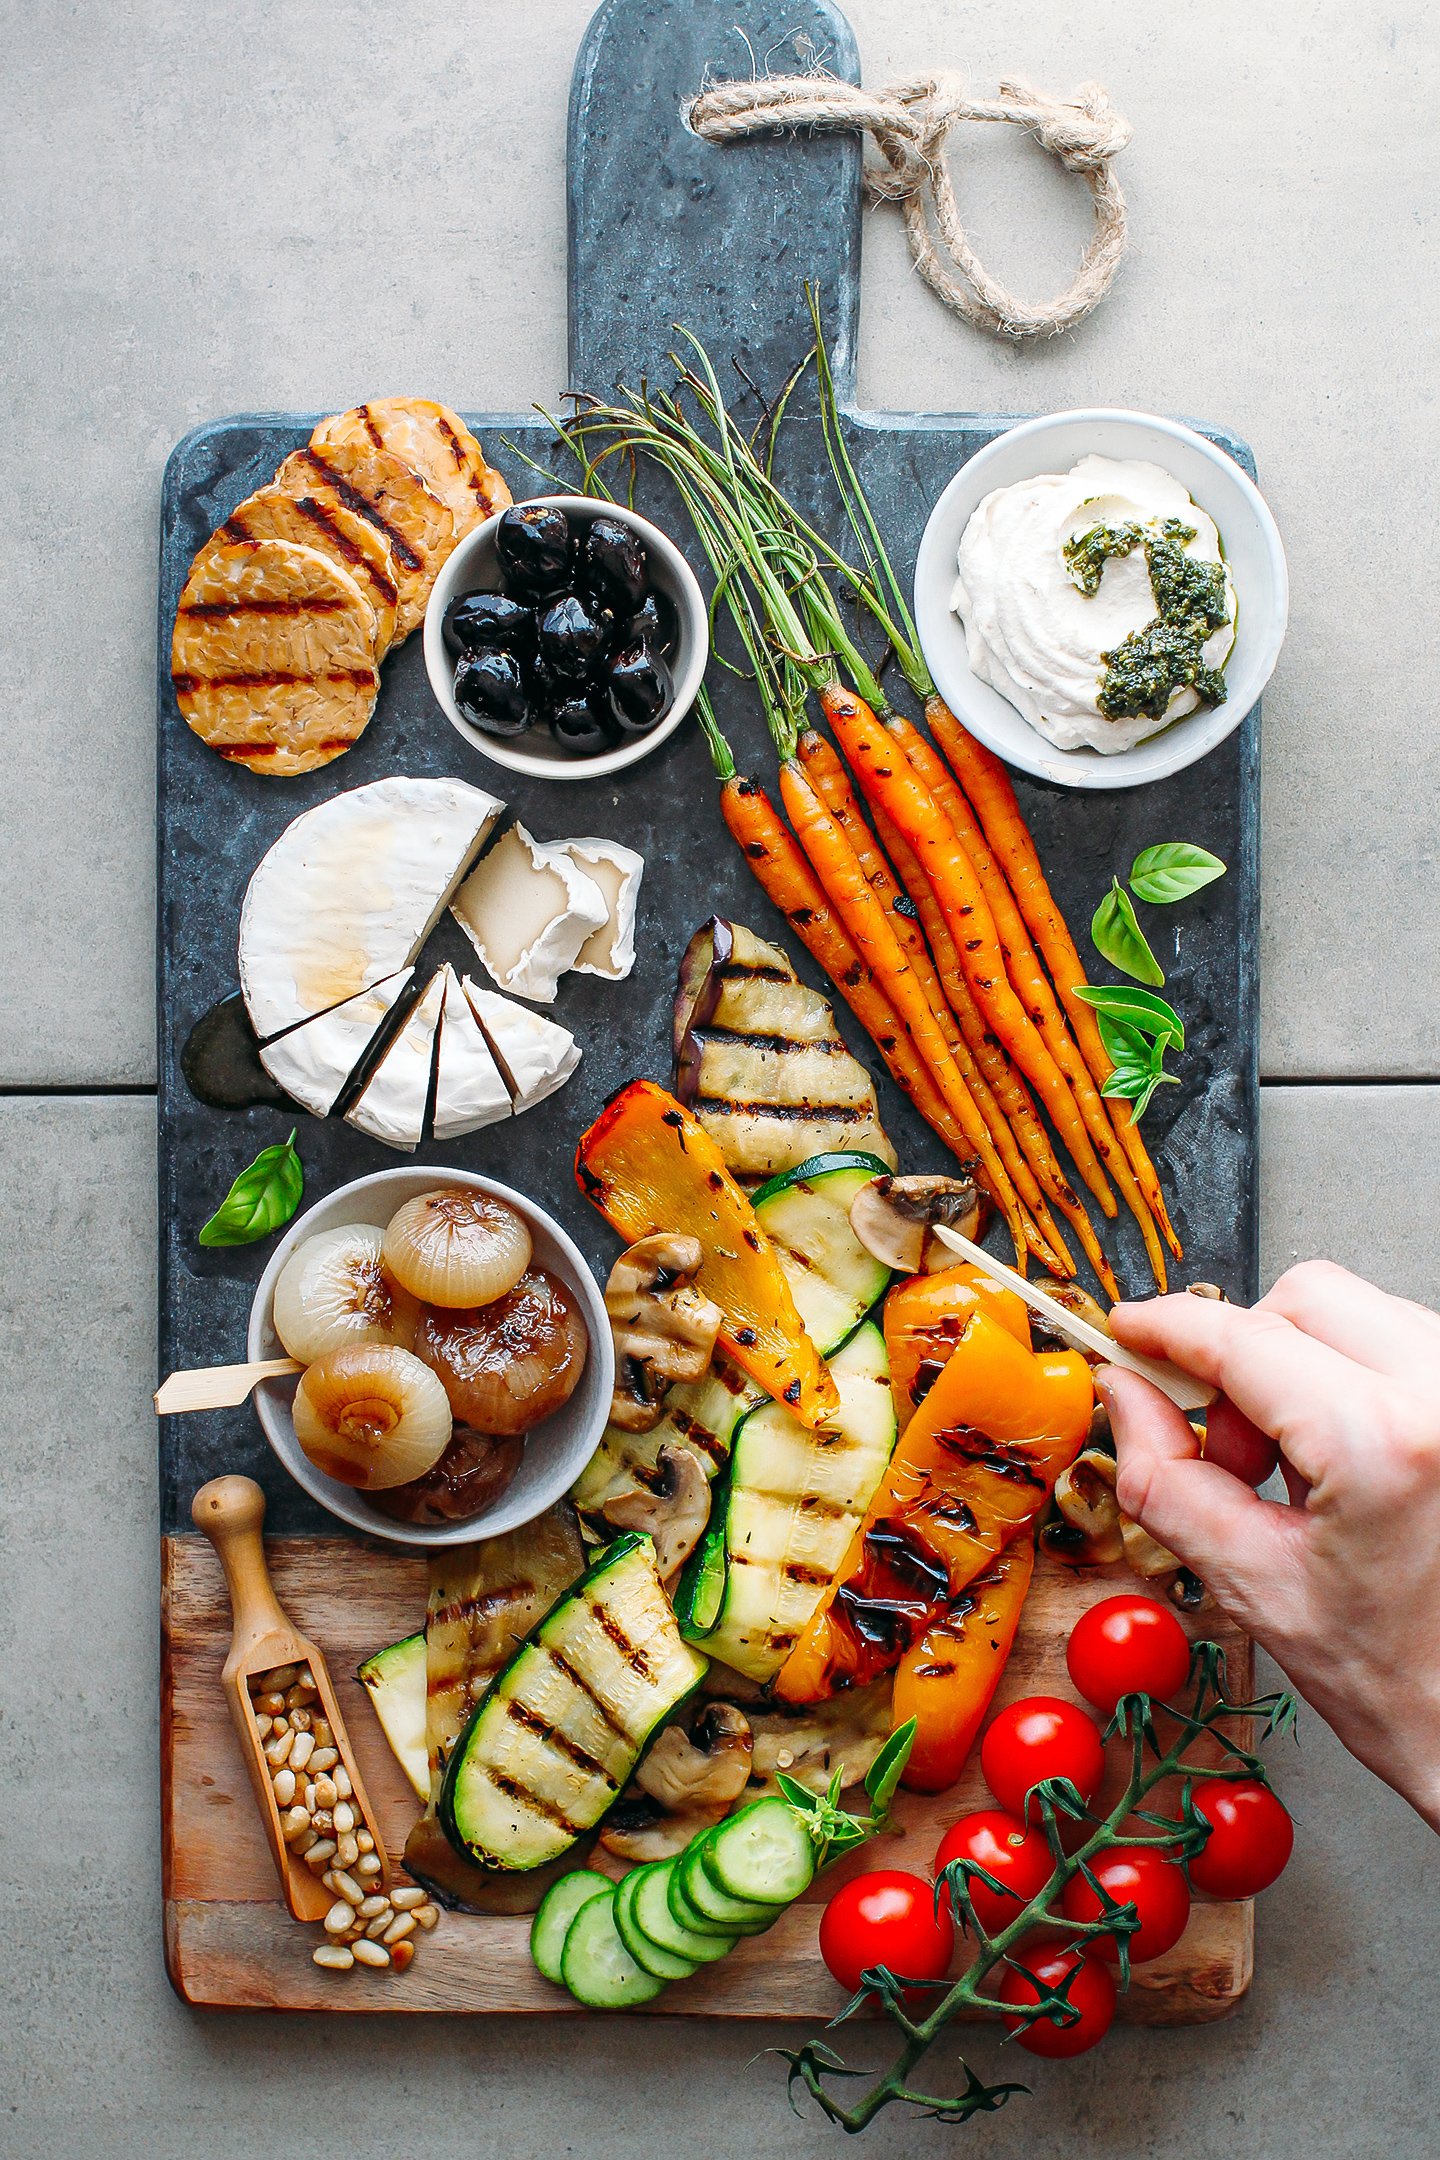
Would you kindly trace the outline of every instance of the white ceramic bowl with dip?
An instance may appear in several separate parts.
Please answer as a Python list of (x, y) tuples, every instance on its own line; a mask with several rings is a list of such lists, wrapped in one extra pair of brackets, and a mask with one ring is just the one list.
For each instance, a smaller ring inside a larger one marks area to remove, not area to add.
[(393, 1543), (424, 1550), (490, 1538), (531, 1521), (564, 1495), (591, 1457), (606, 1424), (614, 1386), (613, 1342), (601, 1292), (574, 1242), (551, 1216), (523, 1195), (491, 1179), (458, 1169), (414, 1166), (372, 1174), (349, 1183), (312, 1206), (290, 1226), (269, 1260), (251, 1305), (246, 1357), (258, 1361), (286, 1355), (272, 1322), (274, 1284), (292, 1251), (310, 1235), (359, 1222), (383, 1228), (406, 1201), (445, 1185), (470, 1187), (507, 1203), (523, 1218), (532, 1235), (535, 1264), (553, 1272), (575, 1296), (589, 1335), (589, 1352), (580, 1381), (566, 1404), (527, 1433), (522, 1461), (513, 1482), (490, 1508), (463, 1522), (423, 1525), (398, 1522), (374, 1505), (365, 1493), (326, 1476), (304, 1455), (296, 1436), (290, 1407), (299, 1378), (262, 1382), (253, 1398), (263, 1431), (277, 1458), (301, 1487), (331, 1513), (357, 1530)]
[[(1229, 455), (1180, 422), (1128, 411), (1099, 409), (1057, 413), (1019, 424), (988, 444), (965, 464), (939, 497), (923, 535), (916, 566), (914, 604), (921, 646), (942, 697), (970, 732), (1011, 766), (1060, 785), (1088, 789), (1132, 787), (1166, 777), (1201, 759), (1238, 727), (1269, 681), (1283, 641), (1288, 611), (1288, 576), (1283, 548), (1274, 518), (1255, 486)], [(1131, 748), (1108, 755), (1089, 748), (1059, 749), (970, 668), (964, 624), (952, 608), (960, 540), (974, 511), (991, 492), (1050, 473), (1067, 474), (1080, 459), (1091, 454), (1118, 461), (1141, 460), (1167, 471), (1216, 523), (1237, 597), (1236, 640), (1225, 668), (1226, 702), (1190, 712)]]
[(492, 762), (532, 777), (565, 781), (595, 779), (620, 771), (648, 756), (676, 730), (693, 706), (709, 657), (708, 612), (699, 583), (679, 548), (656, 526), (624, 505), (598, 498), (557, 495), (540, 498), (564, 512), (573, 525), (586, 526), (602, 516), (615, 519), (635, 532), (646, 549), (653, 584), (671, 601), (677, 620), (677, 646), (669, 659), (675, 695), (669, 712), (646, 734), (593, 757), (573, 757), (553, 741), (542, 722), (515, 739), (497, 738), (478, 728), (459, 708), (453, 694), (454, 660), (443, 643), (444, 614), (455, 597), (482, 590), (500, 590), (502, 580), (495, 538), (499, 514), (468, 533), (444, 563), (431, 592), (423, 627), (424, 658), (432, 690), (445, 715), (468, 743)]

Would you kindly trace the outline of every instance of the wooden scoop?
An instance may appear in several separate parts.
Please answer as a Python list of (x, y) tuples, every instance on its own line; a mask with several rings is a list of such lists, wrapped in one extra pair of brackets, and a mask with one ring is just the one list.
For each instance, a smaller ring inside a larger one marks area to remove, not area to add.
[(192, 1520), (214, 1545), (224, 1569), (232, 1610), (232, 1643), (221, 1678), (289, 1909), (298, 1921), (319, 1921), (337, 1900), (284, 1839), (269, 1766), (257, 1731), (249, 1684), (279, 1666), (308, 1664), (335, 1746), (351, 1780), (357, 1828), (363, 1825), (374, 1839), (383, 1872), (368, 1887), (380, 1892), (388, 1888), (390, 1872), (383, 1839), (365, 1792), (323, 1657), (315, 1646), (294, 1628), (276, 1599), (268, 1573), (261, 1534), (266, 1502), (260, 1487), (249, 1477), (228, 1474), (203, 1485), (192, 1501)]
[(302, 1362), (288, 1357), (233, 1365), (190, 1369), (171, 1374), (153, 1395), (154, 1408), (159, 1416), (238, 1405), (246, 1400), (256, 1385), (265, 1379), (285, 1377), (303, 1371)]

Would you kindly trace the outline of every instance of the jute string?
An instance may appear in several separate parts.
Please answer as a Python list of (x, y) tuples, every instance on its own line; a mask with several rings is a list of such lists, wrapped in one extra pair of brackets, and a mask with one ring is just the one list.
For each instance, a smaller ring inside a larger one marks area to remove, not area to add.
[[(1127, 211), (1112, 161), (1131, 141), (1132, 130), (1099, 84), (1084, 84), (1065, 100), (1036, 92), (1017, 81), (1002, 81), (996, 99), (972, 99), (957, 76), (925, 76), (899, 82), (878, 93), (826, 76), (806, 75), (720, 83), (694, 98), (685, 115), (694, 131), (710, 142), (728, 143), (770, 130), (859, 131), (871, 136), (876, 154), (865, 159), (867, 198), (900, 205), (917, 271), (939, 298), (971, 323), (1011, 339), (1058, 335), (1082, 321), (1109, 290), (1127, 247)], [(945, 158), (946, 137), (959, 121), (996, 122), (1023, 127), (1069, 171), (1083, 179), (1092, 196), (1096, 228), (1069, 287), (1054, 300), (1037, 306), (1021, 301), (982, 265), (964, 228)]]

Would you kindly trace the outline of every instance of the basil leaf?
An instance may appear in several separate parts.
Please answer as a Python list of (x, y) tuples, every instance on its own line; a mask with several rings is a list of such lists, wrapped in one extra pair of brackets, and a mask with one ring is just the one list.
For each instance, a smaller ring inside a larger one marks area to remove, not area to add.
[(197, 1235), (201, 1247), (235, 1247), (255, 1242), (273, 1233), (296, 1214), (303, 1192), (303, 1169), (294, 1145), (294, 1129), (285, 1143), (266, 1148), (235, 1178), (223, 1203)]
[(871, 1801), (871, 1827), (877, 1829), (885, 1824), (891, 1802), (909, 1758), (917, 1730), (917, 1722), (913, 1717), (891, 1734), (877, 1756), (864, 1780), (864, 1787)]
[(1100, 1014), (1098, 1022), (1102, 1043), (1112, 1063), (1118, 1067), (1133, 1064), (1148, 1072), (1160, 1046), (1153, 1043), (1135, 1027)]
[(1224, 875), (1227, 867), (1223, 861), (1203, 848), (1183, 841), (1156, 845), (1144, 850), (1135, 858), (1130, 875), (1130, 886), (1138, 898), (1151, 903), (1167, 904), (1179, 901)]
[(1082, 986), (1075, 988), (1074, 995), (1094, 1008), (1101, 1017), (1101, 1033), (1106, 1018), (1123, 1022), (1141, 1034), (1174, 1044), (1177, 1050), (1184, 1048), (1185, 1036), (1183, 1023), (1173, 1007), (1149, 992), (1124, 986)]
[(1130, 900), (1117, 879), (1112, 879), (1112, 886), (1098, 907), (1092, 920), (1091, 935), (1096, 948), (1105, 959), (1122, 972), (1139, 981), (1163, 988), (1166, 979), (1141, 930)]

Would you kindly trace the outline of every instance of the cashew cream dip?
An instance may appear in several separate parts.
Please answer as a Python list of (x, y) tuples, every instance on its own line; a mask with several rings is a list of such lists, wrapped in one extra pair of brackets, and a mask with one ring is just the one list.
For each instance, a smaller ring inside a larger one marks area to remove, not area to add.
[(1202, 704), (1217, 705), (1225, 698), (1223, 669), (1233, 647), (1236, 600), (1216, 525), (1174, 478), (1154, 463), (1090, 455), (1065, 474), (1047, 474), (991, 492), (976, 507), (961, 538), (952, 608), (963, 620), (970, 667), (1059, 749), (1089, 747), (1106, 754), (1126, 750)]

